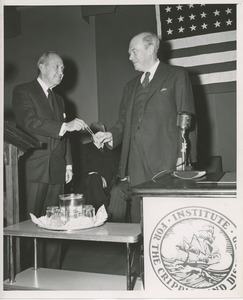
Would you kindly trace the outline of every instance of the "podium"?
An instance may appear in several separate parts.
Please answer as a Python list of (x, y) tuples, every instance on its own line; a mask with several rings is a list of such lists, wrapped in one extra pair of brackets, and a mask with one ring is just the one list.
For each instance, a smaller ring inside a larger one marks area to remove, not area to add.
[[(36, 148), (40, 148), (43, 143), (30, 136), (18, 128), (13, 124), (6, 121), (4, 123), (4, 226), (8, 226), (19, 222), (19, 178), (18, 165), (19, 157), (31, 149)], [(17, 241), (16, 246), (16, 264), (18, 265), (18, 261), (19, 252), (18, 250), (19, 246)]]
[(32, 148), (41, 148), (42, 143), (14, 126), (6, 121), (4, 123), (4, 156), (5, 178), (5, 184), (4, 211), (5, 225), (9, 226), (18, 222), (19, 222), (19, 199), (18, 166), (18, 161), (19, 157)]
[(141, 263), (144, 268), (143, 282), (145, 291), (150, 291), (146, 295), (150, 298), (159, 298), (161, 294), (165, 298), (222, 298), (227, 292), (227, 297), (239, 297), (242, 293), (242, 263), (241, 259), (242, 247), (240, 251), (237, 242), (241, 239), (242, 225), (242, 210), (241, 199), (237, 197), (237, 181), (236, 172), (207, 172), (205, 176), (193, 179), (183, 179), (172, 176), (172, 170), (153, 180), (148, 181), (136, 186), (131, 187), (132, 194), (141, 197), (141, 205), (143, 245)]

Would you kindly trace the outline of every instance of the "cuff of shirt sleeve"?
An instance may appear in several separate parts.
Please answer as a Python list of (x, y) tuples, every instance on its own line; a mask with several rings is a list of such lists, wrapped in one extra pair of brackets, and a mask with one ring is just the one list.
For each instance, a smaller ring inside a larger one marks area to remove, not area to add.
[(59, 134), (59, 136), (63, 137), (62, 136), (66, 133), (66, 123), (64, 122), (61, 127)]
[(72, 165), (67, 165), (66, 168), (66, 170), (72, 170)]

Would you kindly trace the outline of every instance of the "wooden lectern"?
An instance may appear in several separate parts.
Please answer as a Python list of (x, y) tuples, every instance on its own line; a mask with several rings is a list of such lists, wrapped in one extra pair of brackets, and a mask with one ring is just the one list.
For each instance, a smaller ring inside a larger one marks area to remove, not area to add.
[[(4, 191), (4, 226), (8, 226), (19, 222), (19, 184), (18, 163), (19, 157), (31, 149), (35, 148), (39, 148), (42, 146), (42, 142), (39, 141), (17, 128), (12, 124), (5, 121), (4, 124), (4, 170), (5, 168), (4, 177), (5, 184)], [(19, 245), (16, 245), (17, 255), (16, 260), (17, 268), (18, 270), (18, 262), (19, 250), (18, 252)]]

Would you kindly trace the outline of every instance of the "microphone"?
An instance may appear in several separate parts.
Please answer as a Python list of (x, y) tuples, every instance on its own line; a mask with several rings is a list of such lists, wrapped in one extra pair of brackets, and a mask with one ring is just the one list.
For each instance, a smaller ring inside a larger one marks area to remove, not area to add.
[(192, 115), (187, 112), (183, 111), (178, 113), (177, 118), (177, 125), (181, 130), (182, 142), (181, 155), (182, 153), (181, 162), (182, 160), (181, 166), (181, 170), (175, 171), (172, 174), (172, 176), (182, 179), (186, 180), (187, 179), (194, 179), (202, 177), (207, 173), (204, 171), (197, 171), (188, 169), (187, 162), (187, 150), (186, 152), (187, 147), (187, 143), (185, 135), (188, 128), (190, 128), (191, 124)]
[(191, 114), (187, 112), (183, 111), (181, 112), (179, 112), (177, 118), (177, 126), (178, 126), (183, 130), (185, 130), (189, 128), (191, 124)]
[(177, 126), (180, 127), (181, 131), (182, 140), (181, 149), (181, 164), (179, 165), (183, 172), (184, 171), (185, 171), (187, 167), (187, 143), (185, 135), (186, 134), (186, 130), (190, 127), (191, 123), (191, 116), (188, 112), (182, 111), (183, 112), (179, 112), (177, 116)]

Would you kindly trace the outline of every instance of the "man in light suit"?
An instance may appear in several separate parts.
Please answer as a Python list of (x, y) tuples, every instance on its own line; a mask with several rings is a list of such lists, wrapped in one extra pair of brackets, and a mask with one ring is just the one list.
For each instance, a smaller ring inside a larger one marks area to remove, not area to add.
[[(160, 62), (157, 56), (159, 45), (159, 39), (155, 34), (145, 32), (135, 36), (130, 42), (129, 47), (129, 58), (133, 64), (135, 69), (142, 73), (127, 83), (124, 88), (122, 100), (120, 106), (119, 118), (115, 125), (106, 133), (98, 132), (96, 136), (100, 143), (108, 143), (112, 148), (122, 143), (122, 150), (120, 164), (120, 175), (122, 180), (122, 186), (123, 190), (125, 181), (127, 190), (130, 185), (136, 185), (149, 180), (159, 172), (169, 170), (175, 170), (178, 163), (181, 157), (181, 134), (180, 129), (177, 125), (177, 116), (179, 112), (185, 111), (193, 115), (195, 114), (194, 103), (192, 89), (188, 74), (185, 69), (181, 67), (171, 66)], [(131, 213), (132, 215), (132, 222), (140, 222), (140, 202), (138, 198), (134, 197), (132, 201)], [(190, 148), (192, 162), (196, 160), (196, 129), (190, 133)], [(110, 206), (121, 206), (125, 209), (124, 205), (117, 203), (123, 201), (127, 197), (112, 197)]]
[[(31, 82), (19, 85), (14, 88), (13, 93), (12, 105), (17, 127), (21, 129), (43, 143), (43, 146), (39, 149), (35, 149), (27, 154), (24, 167), (24, 171), (26, 186), (26, 214), (25, 218), (29, 219), (29, 212), (38, 217), (46, 214), (46, 207), (58, 205), (59, 201), (58, 196), (64, 192), (64, 182), (69, 183), (72, 179), (72, 161), (70, 145), (68, 140), (65, 136), (66, 132), (78, 131), (85, 128), (85, 123), (81, 120), (77, 118), (69, 122), (65, 122), (65, 110), (63, 98), (51, 90), (56, 86), (60, 84), (64, 74), (64, 66), (63, 61), (59, 55), (53, 52), (47, 52), (40, 57), (37, 64), (38, 68), (38, 78)], [(59, 268), (60, 266), (59, 261), (61, 248), (56, 241), (49, 241), (46, 245), (44, 252), (43, 258), (41, 257), (42, 251), (39, 254), (40, 261), (39, 262), (40, 266)]]

